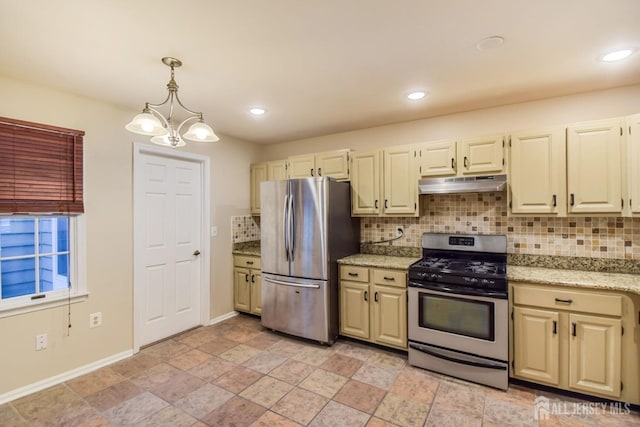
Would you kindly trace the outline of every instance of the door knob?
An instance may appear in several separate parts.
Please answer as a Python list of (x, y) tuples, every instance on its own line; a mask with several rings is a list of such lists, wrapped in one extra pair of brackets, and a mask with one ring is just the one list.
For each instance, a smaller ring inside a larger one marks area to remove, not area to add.
[(200, 251), (199, 250), (195, 250), (193, 254), (195, 256), (196, 256), (200, 255)]

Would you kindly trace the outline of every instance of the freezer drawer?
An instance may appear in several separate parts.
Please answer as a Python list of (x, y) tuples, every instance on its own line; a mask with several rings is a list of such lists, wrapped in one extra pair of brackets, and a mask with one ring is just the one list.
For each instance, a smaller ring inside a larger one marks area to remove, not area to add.
[(262, 274), (262, 326), (278, 331), (324, 343), (332, 344), (337, 336), (337, 324), (332, 317), (330, 288), (328, 281), (301, 279), (276, 275)]

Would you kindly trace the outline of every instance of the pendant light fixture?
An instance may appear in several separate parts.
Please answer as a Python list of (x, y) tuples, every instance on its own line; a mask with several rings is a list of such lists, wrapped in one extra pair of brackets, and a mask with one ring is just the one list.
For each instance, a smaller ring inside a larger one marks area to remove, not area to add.
[[(178, 86), (174, 78), (174, 69), (183, 65), (180, 60), (170, 57), (163, 57), (162, 62), (171, 68), (171, 77), (167, 85), (168, 96), (161, 104), (152, 104), (147, 102), (142, 112), (134, 117), (125, 127), (128, 131), (143, 135), (152, 136), (151, 141), (156, 144), (175, 148), (187, 145), (184, 140), (204, 142), (215, 142), (220, 139), (214, 132), (212, 128), (203, 121), (203, 112), (195, 112), (185, 107), (180, 100), (178, 94)], [(181, 122), (176, 127), (173, 122), (174, 106), (174, 100), (189, 116)], [(167, 118), (157, 109), (169, 102), (169, 112)], [(182, 129), (186, 123), (195, 120), (185, 133), (181, 134)]]

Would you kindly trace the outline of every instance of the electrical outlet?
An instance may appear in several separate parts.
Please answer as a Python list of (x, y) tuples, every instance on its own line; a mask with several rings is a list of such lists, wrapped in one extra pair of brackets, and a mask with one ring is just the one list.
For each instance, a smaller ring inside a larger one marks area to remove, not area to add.
[(102, 325), (102, 314), (101, 312), (98, 312), (90, 314), (90, 328), (93, 328), (98, 327)]
[(46, 334), (41, 334), (36, 336), (36, 351), (45, 350), (48, 346), (48, 334), (44, 333)]
[(397, 226), (396, 229), (396, 237), (399, 237), (404, 235), (404, 226)]

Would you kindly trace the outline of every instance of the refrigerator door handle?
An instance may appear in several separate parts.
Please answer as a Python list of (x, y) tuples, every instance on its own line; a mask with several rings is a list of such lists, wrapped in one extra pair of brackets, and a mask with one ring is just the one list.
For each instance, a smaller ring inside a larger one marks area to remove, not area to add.
[(284, 201), (283, 218), (283, 227), (284, 241), (286, 260), (289, 261), (290, 259), (289, 254), (288, 231), (288, 203), (289, 195), (285, 195)]
[(294, 283), (277, 280), (266, 277), (262, 278), (267, 282), (280, 285), (303, 288), (311, 288), (316, 289), (320, 288), (320, 285), (312, 285), (314, 284), (309, 285)]
[(290, 229), (289, 234), (289, 257), (291, 262), (295, 261), (294, 260), (295, 242), (295, 213), (293, 203), (293, 195), (289, 195), (289, 225)]

